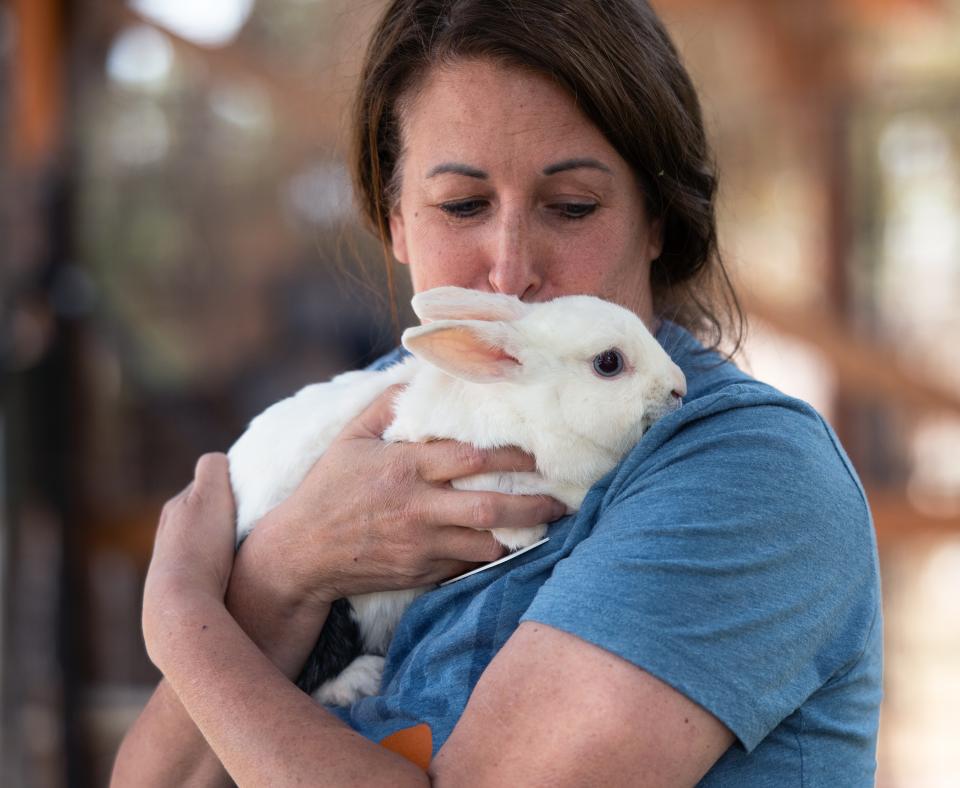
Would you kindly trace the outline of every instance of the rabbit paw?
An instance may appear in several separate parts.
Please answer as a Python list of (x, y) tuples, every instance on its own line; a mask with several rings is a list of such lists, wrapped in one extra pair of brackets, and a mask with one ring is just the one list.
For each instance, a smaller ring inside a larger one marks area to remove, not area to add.
[(362, 655), (356, 659), (337, 676), (324, 683), (313, 692), (312, 697), (321, 704), (337, 706), (349, 706), (360, 698), (374, 695), (378, 693), (384, 666), (384, 657), (375, 655)]
[(503, 528), (493, 529), (491, 532), (497, 541), (507, 548), (511, 552), (528, 546), (540, 540), (545, 534), (547, 530), (547, 525), (542, 525), (531, 528)]

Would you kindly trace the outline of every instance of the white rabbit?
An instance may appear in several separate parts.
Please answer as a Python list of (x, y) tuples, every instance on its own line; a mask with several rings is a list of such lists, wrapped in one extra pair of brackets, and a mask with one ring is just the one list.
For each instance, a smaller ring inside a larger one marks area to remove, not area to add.
[[(457, 489), (548, 494), (576, 511), (590, 486), (616, 465), (655, 420), (677, 408), (686, 390), (685, 377), (633, 312), (590, 296), (571, 296), (529, 305), (514, 297), (443, 286), (414, 296), (412, 306), (425, 325), (405, 330), (401, 341), (413, 355), (386, 370), (345, 373), (326, 383), (310, 385), (257, 416), (229, 452), (231, 479), (236, 500), (238, 542), (265, 513), (290, 494), (341, 429), (392, 383), (407, 383), (394, 402), (395, 418), (382, 437), (388, 441), (423, 441), (446, 437), (484, 448), (516, 446), (535, 456), (537, 472), (483, 474), (453, 481)], [(378, 690), (382, 660), (398, 619), (413, 599), (428, 589), (355, 595), (330, 613), (339, 621), (327, 621), (312, 664), (301, 677), (300, 685), (309, 692), (323, 682), (313, 696), (322, 702), (343, 705)], [(513, 551), (541, 539), (546, 525), (531, 529), (495, 529), (493, 535)], [(344, 652), (343, 658), (324, 656), (325, 666), (318, 668), (316, 659), (324, 649)]]

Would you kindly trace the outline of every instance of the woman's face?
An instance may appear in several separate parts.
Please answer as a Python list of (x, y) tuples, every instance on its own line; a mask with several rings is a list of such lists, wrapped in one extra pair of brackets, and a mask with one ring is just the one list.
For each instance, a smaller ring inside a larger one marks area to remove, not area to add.
[(527, 301), (541, 301), (564, 295), (590, 294), (621, 303), (653, 326), (649, 263), (661, 253), (660, 223), (648, 220), (640, 187), (630, 167), (576, 106), (567, 92), (542, 75), (484, 60), (467, 60), (433, 71), (404, 111), (400, 193), (389, 223), (396, 258), (409, 265), (416, 292), (445, 284), (516, 295)]

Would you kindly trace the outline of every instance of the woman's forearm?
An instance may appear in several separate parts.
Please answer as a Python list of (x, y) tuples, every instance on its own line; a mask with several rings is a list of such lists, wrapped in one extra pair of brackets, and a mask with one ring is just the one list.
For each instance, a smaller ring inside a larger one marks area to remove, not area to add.
[[(533, 458), (511, 449), (465, 454), (461, 445), (447, 440), (419, 445), (384, 444), (380, 437), (392, 418), (392, 394), (388, 392), (346, 428), (294, 493), (259, 522), (238, 552), (234, 553), (235, 513), (225, 455), (204, 455), (197, 464), (194, 481), (163, 508), (144, 596), (144, 627), (151, 630), (148, 646), (167, 648), (167, 633), (153, 625), (165, 621), (173, 600), (202, 590), (229, 620), (223, 644), (208, 637), (187, 644), (191, 649), (207, 642), (209, 652), (193, 654), (185, 645), (184, 658), (157, 663), (171, 686), (162, 685), (123, 743), (115, 766), (114, 785), (217, 785), (227, 778), (209, 767), (215, 757), (257, 784), (255, 768), (276, 767), (267, 781), (274, 784), (284, 762), (264, 751), (255, 761), (243, 761), (241, 749), (252, 735), (252, 752), (281, 731), (291, 734), (302, 757), (320, 758), (325, 783), (350, 784), (349, 774), (367, 785), (385, 775), (372, 766), (386, 767), (385, 781), (395, 785), (400, 774), (419, 784), (427, 777), (413, 765), (349, 731), (292, 684), (313, 646), (333, 599), (351, 594), (429, 584), (500, 556), (502, 550), (489, 533), (462, 526), (474, 524), (476, 512), (504, 512), (496, 518), (517, 526), (540, 524), (557, 516), (556, 502), (533, 496), (452, 491), (448, 480), (478, 473), (533, 468)], [(292, 733), (279, 722), (300, 719), (306, 727)], [(256, 697), (261, 706), (236, 707), (243, 697)], [(222, 672), (211, 668), (215, 656), (225, 659)], [(239, 662), (231, 650), (236, 646), (246, 658)], [(339, 757), (338, 769), (322, 758)], [(275, 752), (287, 754), (280, 741)], [(480, 497), (491, 505), (477, 506)]]
[(273, 785), (302, 784), (338, 786), (429, 785), (428, 775), (407, 760), (365, 739), (326, 711), (300, 690), (260, 651), (221, 604), (214, 599), (192, 598), (175, 605), (158, 625), (164, 634), (151, 640), (158, 644), (151, 656), (158, 663), (186, 711), (238, 785)]
[[(167, 681), (163, 679), (124, 739), (116, 757), (111, 783), (112, 788), (127, 786), (189, 786), (212, 788), (232, 785), (229, 776)], [(263, 556), (257, 554), (257, 540), (249, 539), (237, 555), (227, 597), (229, 610), (250, 638), (290, 680), (296, 677), (326, 617), (326, 610), (316, 604), (295, 601), (272, 592), (271, 584), (258, 574), (268, 566)]]
[(297, 678), (313, 647), (329, 613), (331, 600), (290, 584), (284, 570), (287, 559), (276, 551), (271, 540), (262, 538), (269, 526), (265, 523), (253, 531), (236, 554), (225, 599), (227, 609), (249, 638), (291, 682)]
[[(111, 788), (161, 786), (184, 786), (211, 788), (232, 785), (229, 776), (167, 681), (162, 680), (138, 718), (126, 735), (116, 757), (111, 782)], [(265, 620), (258, 619), (253, 613), (260, 605), (255, 596), (240, 592), (235, 595), (236, 605), (256, 638), (288, 678), (295, 678), (303, 659), (297, 655), (304, 650), (292, 639), (270, 638), (282, 629), (282, 616), (269, 617)]]
[(183, 786), (212, 788), (231, 785), (232, 781), (166, 680), (162, 680), (134, 724), (126, 734), (116, 757), (110, 784), (112, 788), (131, 786), (146, 788), (166, 786)]

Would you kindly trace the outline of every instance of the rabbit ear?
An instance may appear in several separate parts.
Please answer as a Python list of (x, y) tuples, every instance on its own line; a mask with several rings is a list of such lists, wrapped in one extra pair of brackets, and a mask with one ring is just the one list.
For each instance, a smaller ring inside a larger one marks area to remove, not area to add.
[(451, 286), (436, 288), (419, 293), (414, 296), (411, 303), (415, 313), (424, 322), (444, 320), (512, 321), (521, 318), (530, 308), (515, 296), (484, 292)]
[(514, 331), (505, 323), (455, 320), (442, 320), (424, 326), (409, 328), (402, 335), (402, 344), (416, 356), (455, 377), (472, 382), (485, 383), (514, 379), (522, 370), (521, 361), (505, 347)]

